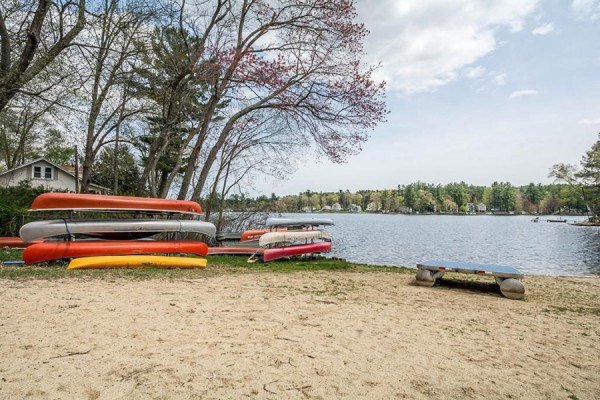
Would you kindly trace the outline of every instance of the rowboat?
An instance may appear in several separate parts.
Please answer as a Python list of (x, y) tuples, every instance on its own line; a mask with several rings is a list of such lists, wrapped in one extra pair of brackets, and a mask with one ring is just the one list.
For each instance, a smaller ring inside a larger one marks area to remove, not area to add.
[(279, 247), (265, 250), (262, 256), (262, 260), (265, 262), (272, 261), (277, 259), (299, 255), (305, 255), (326, 252), (331, 252), (331, 242), (318, 242), (314, 243), (283, 247)]
[(260, 237), (259, 242), (259, 246), (266, 246), (272, 244), (287, 242), (293, 242), (301, 240), (317, 239), (321, 239), (331, 241), (331, 237), (329, 233), (325, 231), (319, 230), (311, 230), (307, 231), (297, 231), (275, 232), (270, 232), (266, 233)]
[(31, 206), (31, 211), (138, 211), (167, 213), (201, 214), (202, 210), (199, 204), (192, 201), (124, 196), (95, 195), (91, 194), (57, 193), (43, 193), (34, 200)]
[(325, 226), (334, 225), (333, 220), (326, 218), (268, 218), (265, 224), (268, 227), (304, 227)]
[(197, 241), (134, 241), (87, 241), (55, 242), (44, 242), (31, 245), (24, 250), (22, 257), (25, 263), (29, 264), (52, 260), (79, 257), (111, 255), (125, 255), (142, 254), (165, 253), (182, 253), (200, 255), (206, 255), (208, 252), (208, 247), (205, 243)]
[(202, 258), (158, 256), (136, 255), (123, 255), (119, 256), (105, 256), (77, 258), (72, 260), (66, 269), (90, 269), (113, 268), (206, 268), (207, 260)]
[(115, 234), (124, 233), (146, 233), (151, 234), (167, 232), (189, 232), (203, 234), (210, 237), (214, 236), (216, 231), (215, 227), (212, 223), (196, 220), (181, 220), (159, 219), (144, 220), (140, 219), (126, 219), (122, 220), (53, 220), (37, 221), (31, 222), (22, 226), (19, 233), (21, 238), (25, 243), (37, 239), (55, 236), (90, 233), (100, 237), (102, 233), (107, 233), (115, 239)]

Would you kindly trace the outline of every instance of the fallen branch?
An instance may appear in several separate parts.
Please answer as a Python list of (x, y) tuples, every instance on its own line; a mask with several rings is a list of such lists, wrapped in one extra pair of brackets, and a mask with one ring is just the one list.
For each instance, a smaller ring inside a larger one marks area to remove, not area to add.
[(293, 342), (301, 342), (298, 340), (292, 339), (284, 337), (277, 337), (274, 339), (285, 340)]
[(90, 348), (88, 351), (82, 352), (70, 352), (66, 354), (50, 357), (50, 359), (52, 359), (66, 357), (77, 355), (83, 355), (88, 354), (91, 350)]
[(288, 388), (285, 390), (301, 390), (312, 387), (312, 385), (307, 385), (305, 386), (304, 386)]
[[(277, 395), (276, 394), (278, 393), (272, 391), (268, 389), (267, 390), (266, 382), (263, 386), (263, 389), (267, 392), (273, 394)], [(269, 384), (277, 382), (278, 380), (270, 382), (269, 383)]]

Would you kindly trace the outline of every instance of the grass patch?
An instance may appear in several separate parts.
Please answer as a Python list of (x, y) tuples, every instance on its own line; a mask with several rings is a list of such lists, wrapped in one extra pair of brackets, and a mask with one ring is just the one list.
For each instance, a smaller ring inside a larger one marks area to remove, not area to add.
[(3, 248), (5, 249), (0, 249), (0, 262), (21, 260), (22, 258), (22, 249), (13, 249)]
[[(136, 280), (157, 279), (166, 279), (171, 280), (205, 278), (209, 276), (228, 274), (262, 272), (287, 273), (299, 271), (340, 271), (363, 272), (376, 272), (414, 274), (414, 270), (402, 267), (384, 267), (353, 263), (344, 260), (321, 257), (309, 258), (296, 258), (265, 263), (248, 263), (246, 256), (213, 255), (215, 256), (207, 256), (208, 264), (207, 269), (183, 269), (139, 268), (75, 270), (66, 270), (67, 262), (62, 261), (32, 265), (3, 265), (0, 269), (0, 279), (51, 279), (74, 278), (93, 278), (107, 280), (123, 278)], [(21, 250), (2, 250), (0, 261), (21, 260)]]
[(578, 400), (578, 397), (569, 389), (563, 386), (561, 386), (562, 390), (563, 390), (569, 394), (568, 399), (573, 400)]
[(600, 308), (594, 307), (577, 307), (555, 306), (549, 306), (541, 311), (548, 313), (562, 314), (563, 313), (574, 313), (582, 316), (589, 315), (600, 316)]

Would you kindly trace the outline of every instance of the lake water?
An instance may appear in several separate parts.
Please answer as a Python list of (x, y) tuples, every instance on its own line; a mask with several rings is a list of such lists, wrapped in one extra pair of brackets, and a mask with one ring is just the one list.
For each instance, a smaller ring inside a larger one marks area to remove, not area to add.
[[(430, 259), (512, 265), (527, 274), (564, 275), (600, 275), (600, 227), (588, 227), (572, 226), (565, 223), (552, 223), (544, 221), (550, 216), (540, 216), (540, 223), (531, 222), (532, 216), (494, 216), (488, 215), (472, 216), (415, 215), (358, 214), (286, 214), (285, 217), (328, 217), (334, 220), (335, 226), (326, 228), (333, 236), (332, 255), (356, 262), (381, 265), (416, 267), (416, 263)], [(583, 217), (568, 217), (569, 222), (583, 220)]]

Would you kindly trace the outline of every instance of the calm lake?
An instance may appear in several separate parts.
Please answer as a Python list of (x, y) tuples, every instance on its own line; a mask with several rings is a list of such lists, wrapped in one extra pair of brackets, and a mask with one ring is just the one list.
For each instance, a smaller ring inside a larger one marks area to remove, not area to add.
[[(540, 216), (540, 222), (534, 223), (531, 216), (494, 216), (488, 215), (472, 216), (413, 215), (356, 214), (285, 214), (284, 217), (328, 217), (334, 220), (335, 226), (327, 228), (333, 239), (333, 250), (331, 255), (344, 258), (350, 261), (381, 265), (416, 267), (416, 263), (430, 259), (512, 265), (527, 274), (564, 275), (600, 275), (600, 227), (588, 227), (572, 226), (565, 223), (552, 223), (544, 221), (551, 216)], [(581, 221), (584, 217), (568, 217), (568, 222)]]

